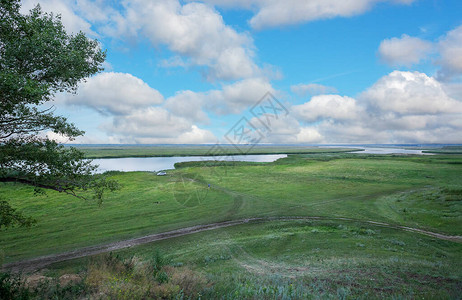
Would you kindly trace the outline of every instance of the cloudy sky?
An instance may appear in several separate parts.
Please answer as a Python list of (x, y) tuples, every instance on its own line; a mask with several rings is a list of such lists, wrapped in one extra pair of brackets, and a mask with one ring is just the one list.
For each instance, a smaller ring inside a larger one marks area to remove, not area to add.
[[(65, 116), (87, 133), (84, 137), (77, 139), (77, 143), (205, 143), (226, 142), (223, 137), (244, 117), (258, 129), (260, 125), (251, 113), (252, 107), (269, 91), (285, 108), (284, 113), (272, 118), (272, 122), (265, 132), (262, 142), (273, 143), (462, 143), (462, 0), (205, 0), (201, 1), (157, 0), (39, 0), (43, 11), (59, 13), (68, 32), (84, 31), (88, 36), (99, 40), (107, 53), (105, 71), (90, 78), (79, 86), (77, 95), (58, 94), (54, 103), (57, 113)], [(37, 4), (37, 0), (22, 0), (22, 11), (26, 12)]]

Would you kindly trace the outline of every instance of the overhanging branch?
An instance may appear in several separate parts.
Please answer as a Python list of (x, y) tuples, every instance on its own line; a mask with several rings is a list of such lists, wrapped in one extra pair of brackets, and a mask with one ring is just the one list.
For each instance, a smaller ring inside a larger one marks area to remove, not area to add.
[(60, 192), (85, 200), (87, 200), (87, 198), (86, 198), (75, 193), (76, 192), (72, 189), (64, 188), (60, 186), (55, 186), (41, 183), (30, 180), (24, 178), (12, 177), (0, 177), (0, 182), (13, 182), (20, 183), (40, 188), (54, 190)]

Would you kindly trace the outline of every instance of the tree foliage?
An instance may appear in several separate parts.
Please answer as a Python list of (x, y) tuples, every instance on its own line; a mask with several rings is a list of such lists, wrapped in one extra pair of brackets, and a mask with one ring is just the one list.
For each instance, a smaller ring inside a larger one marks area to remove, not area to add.
[[(104, 191), (108, 189), (113, 190), (117, 187), (117, 183), (93, 174), (96, 168), (90, 161), (85, 159), (83, 153), (72, 147), (65, 147), (47, 138), (45, 132), (53, 132), (72, 139), (85, 133), (61, 116), (54, 115), (53, 106), (47, 106), (47, 102), (52, 100), (56, 93), (75, 92), (79, 82), (90, 76), (103, 70), (102, 65), (106, 55), (101, 49), (97, 41), (87, 38), (84, 33), (69, 34), (65, 31), (59, 16), (42, 12), (40, 6), (35, 7), (26, 15), (20, 14), (20, 0), (0, 0), (0, 168), (0, 182), (17, 182), (34, 186), (38, 189), (46, 188), (84, 198), (75, 191), (93, 189), (95, 198), (101, 201)], [(27, 224), (18, 220), (22, 218), (12, 218), (12, 223)], [(7, 202), (2, 202), (2, 211), (8, 211)], [(0, 218), (4, 218), (0, 211)]]

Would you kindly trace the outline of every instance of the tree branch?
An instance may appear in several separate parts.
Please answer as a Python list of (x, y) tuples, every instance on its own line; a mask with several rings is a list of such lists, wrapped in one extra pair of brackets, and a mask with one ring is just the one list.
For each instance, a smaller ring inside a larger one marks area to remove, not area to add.
[(26, 179), (22, 178), (12, 177), (0, 177), (0, 182), (13, 182), (20, 183), (28, 185), (45, 189), (53, 190), (67, 194), (84, 200), (88, 200), (88, 199), (75, 193), (73, 190), (64, 188), (63, 187), (44, 184), (43, 184)]

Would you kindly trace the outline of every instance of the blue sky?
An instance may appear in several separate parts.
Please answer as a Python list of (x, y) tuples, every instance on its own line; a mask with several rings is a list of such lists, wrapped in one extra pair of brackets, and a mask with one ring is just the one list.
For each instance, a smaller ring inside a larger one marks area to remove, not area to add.
[[(77, 95), (57, 94), (55, 102), (56, 111), (87, 132), (75, 143), (205, 143), (226, 142), (224, 136), (242, 117), (246, 117), (255, 130), (264, 132), (263, 143), (462, 143), (462, 1), (414, 0), (266, 0), (206, 0), (202, 1), (150, 0), (105, 1), (101, 0), (24, 0), (22, 9), (25, 13), (39, 2), (44, 11), (59, 13), (68, 32), (84, 31), (89, 37), (98, 39), (107, 51), (106, 69), (80, 85)], [(269, 91), (287, 109), (287, 113), (275, 117), (267, 128), (249, 111)], [(48, 137), (63, 141), (68, 140), (48, 131)]]

